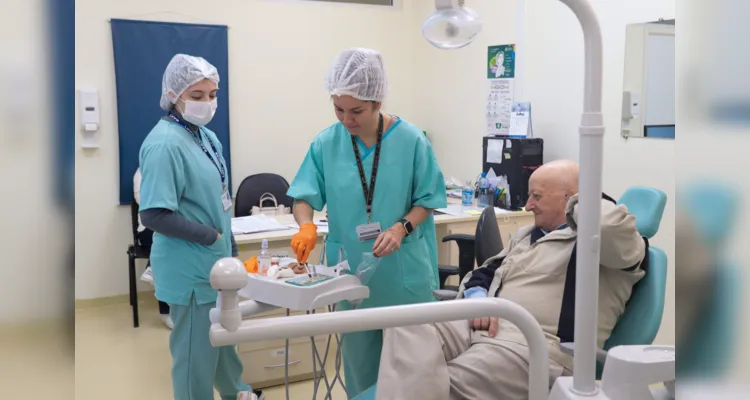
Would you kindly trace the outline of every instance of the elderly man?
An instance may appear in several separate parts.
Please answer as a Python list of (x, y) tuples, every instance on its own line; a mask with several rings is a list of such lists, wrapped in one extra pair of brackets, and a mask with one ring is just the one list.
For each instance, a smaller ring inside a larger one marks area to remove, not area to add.
[[(572, 357), (560, 351), (559, 343), (573, 341), (576, 261), (576, 247), (578, 208), (578, 165), (571, 161), (557, 161), (543, 165), (532, 174), (529, 183), (529, 199), (525, 208), (535, 214), (535, 225), (519, 229), (509, 246), (463, 280), (460, 295), (466, 298), (493, 296), (518, 303), (535, 316), (547, 338), (550, 364), (549, 381), (550, 387), (558, 376), (572, 374)], [(521, 332), (512, 323), (494, 318), (388, 329), (385, 331), (377, 394), (378, 400), (425, 399), (435, 400), (480, 399), (528, 399), (528, 346)], [(598, 332), (598, 344), (601, 348), (624, 309), (634, 284), (644, 275), (641, 265), (646, 253), (644, 240), (637, 231), (634, 218), (623, 205), (615, 205), (611, 199), (602, 199), (602, 205)]]

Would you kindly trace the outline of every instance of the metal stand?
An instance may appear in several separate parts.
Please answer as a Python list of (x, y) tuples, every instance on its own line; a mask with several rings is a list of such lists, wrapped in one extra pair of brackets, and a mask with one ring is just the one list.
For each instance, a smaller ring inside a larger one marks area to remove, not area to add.
[[(344, 391), (348, 394), (345, 384), (341, 375), (342, 356), (341, 349), (343, 338), (338, 334), (334, 334), (328, 336), (324, 352), (322, 358), (319, 352), (314, 337), (311, 337), (313, 356), (313, 363), (314, 385), (313, 400), (317, 399), (317, 393), (321, 386), (321, 380), (325, 385), (326, 389), (325, 400), (332, 400), (333, 390), (337, 383), (342, 387)], [(332, 381), (329, 381), (326, 369), (332, 338), (335, 338), (337, 346), (334, 368), (335, 368), (335, 373)], [(328, 312), (335, 312), (335, 305), (328, 306)], [(320, 364), (320, 374), (318, 374), (317, 365)], [(314, 314), (314, 311), (307, 313)]]
[[(325, 348), (324, 355), (321, 357), (316, 344), (314, 335), (310, 337), (312, 347), (314, 384), (313, 400), (317, 399), (317, 395), (321, 382), (325, 383), (326, 393), (324, 400), (333, 400), (332, 392), (337, 383), (342, 387), (344, 391), (348, 394), (345, 384), (341, 375), (343, 337), (338, 334), (333, 334), (328, 336)], [(332, 381), (329, 381), (326, 369), (332, 338), (336, 339), (336, 354), (334, 366), (335, 373)], [(319, 265), (324, 265), (326, 252), (327, 235), (326, 235), (319, 261)], [(328, 305), (328, 312), (333, 313), (336, 309), (336, 305)], [(341, 248), (339, 251), (339, 262), (343, 261), (344, 254)], [(315, 310), (306, 312), (308, 315), (315, 314)], [(320, 374), (318, 374), (317, 369), (318, 363), (320, 366)]]

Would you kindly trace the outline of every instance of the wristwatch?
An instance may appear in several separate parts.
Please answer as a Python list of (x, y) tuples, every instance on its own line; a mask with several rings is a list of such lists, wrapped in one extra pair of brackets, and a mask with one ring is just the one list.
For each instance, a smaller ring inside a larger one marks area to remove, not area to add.
[(406, 236), (408, 236), (413, 232), (414, 228), (412, 224), (409, 220), (405, 219), (401, 219), (400, 222), (403, 226), (406, 232)]

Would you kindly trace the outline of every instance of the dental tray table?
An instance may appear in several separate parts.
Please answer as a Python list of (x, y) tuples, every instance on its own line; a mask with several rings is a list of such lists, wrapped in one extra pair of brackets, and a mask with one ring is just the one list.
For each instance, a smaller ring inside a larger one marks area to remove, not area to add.
[(300, 274), (290, 278), (273, 279), (262, 275), (248, 274), (248, 285), (238, 292), (241, 297), (282, 308), (300, 311), (313, 310), (343, 301), (357, 302), (369, 297), (369, 288), (363, 285), (357, 277), (350, 274), (338, 275), (338, 271), (330, 267), (318, 266), (316, 268), (318, 275), (330, 277), (330, 279), (303, 286), (287, 283), (288, 280), (297, 279), (301, 277), (308, 278), (307, 274)]

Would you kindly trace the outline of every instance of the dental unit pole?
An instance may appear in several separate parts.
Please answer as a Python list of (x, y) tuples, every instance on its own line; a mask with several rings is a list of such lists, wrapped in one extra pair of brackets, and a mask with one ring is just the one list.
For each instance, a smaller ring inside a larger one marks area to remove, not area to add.
[(211, 272), (210, 279), (212, 286), (219, 291), (222, 303), (220, 323), (211, 325), (210, 340), (214, 347), (234, 345), (243, 342), (347, 333), (413, 325), (461, 320), (491, 316), (501, 318), (515, 324), (523, 334), (529, 345), (530, 358), (529, 371), (529, 400), (547, 400), (549, 391), (549, 362), (546, 338), (537, 321), (526, 309), (510, 301), (496, 298), (474, 299), (366, 309), (243, 321), (240, 313), (235, 311), (238, 307), (238, 282), (247, 282), (247, 273), (239, 259), (225, 258), (217, 262)]

